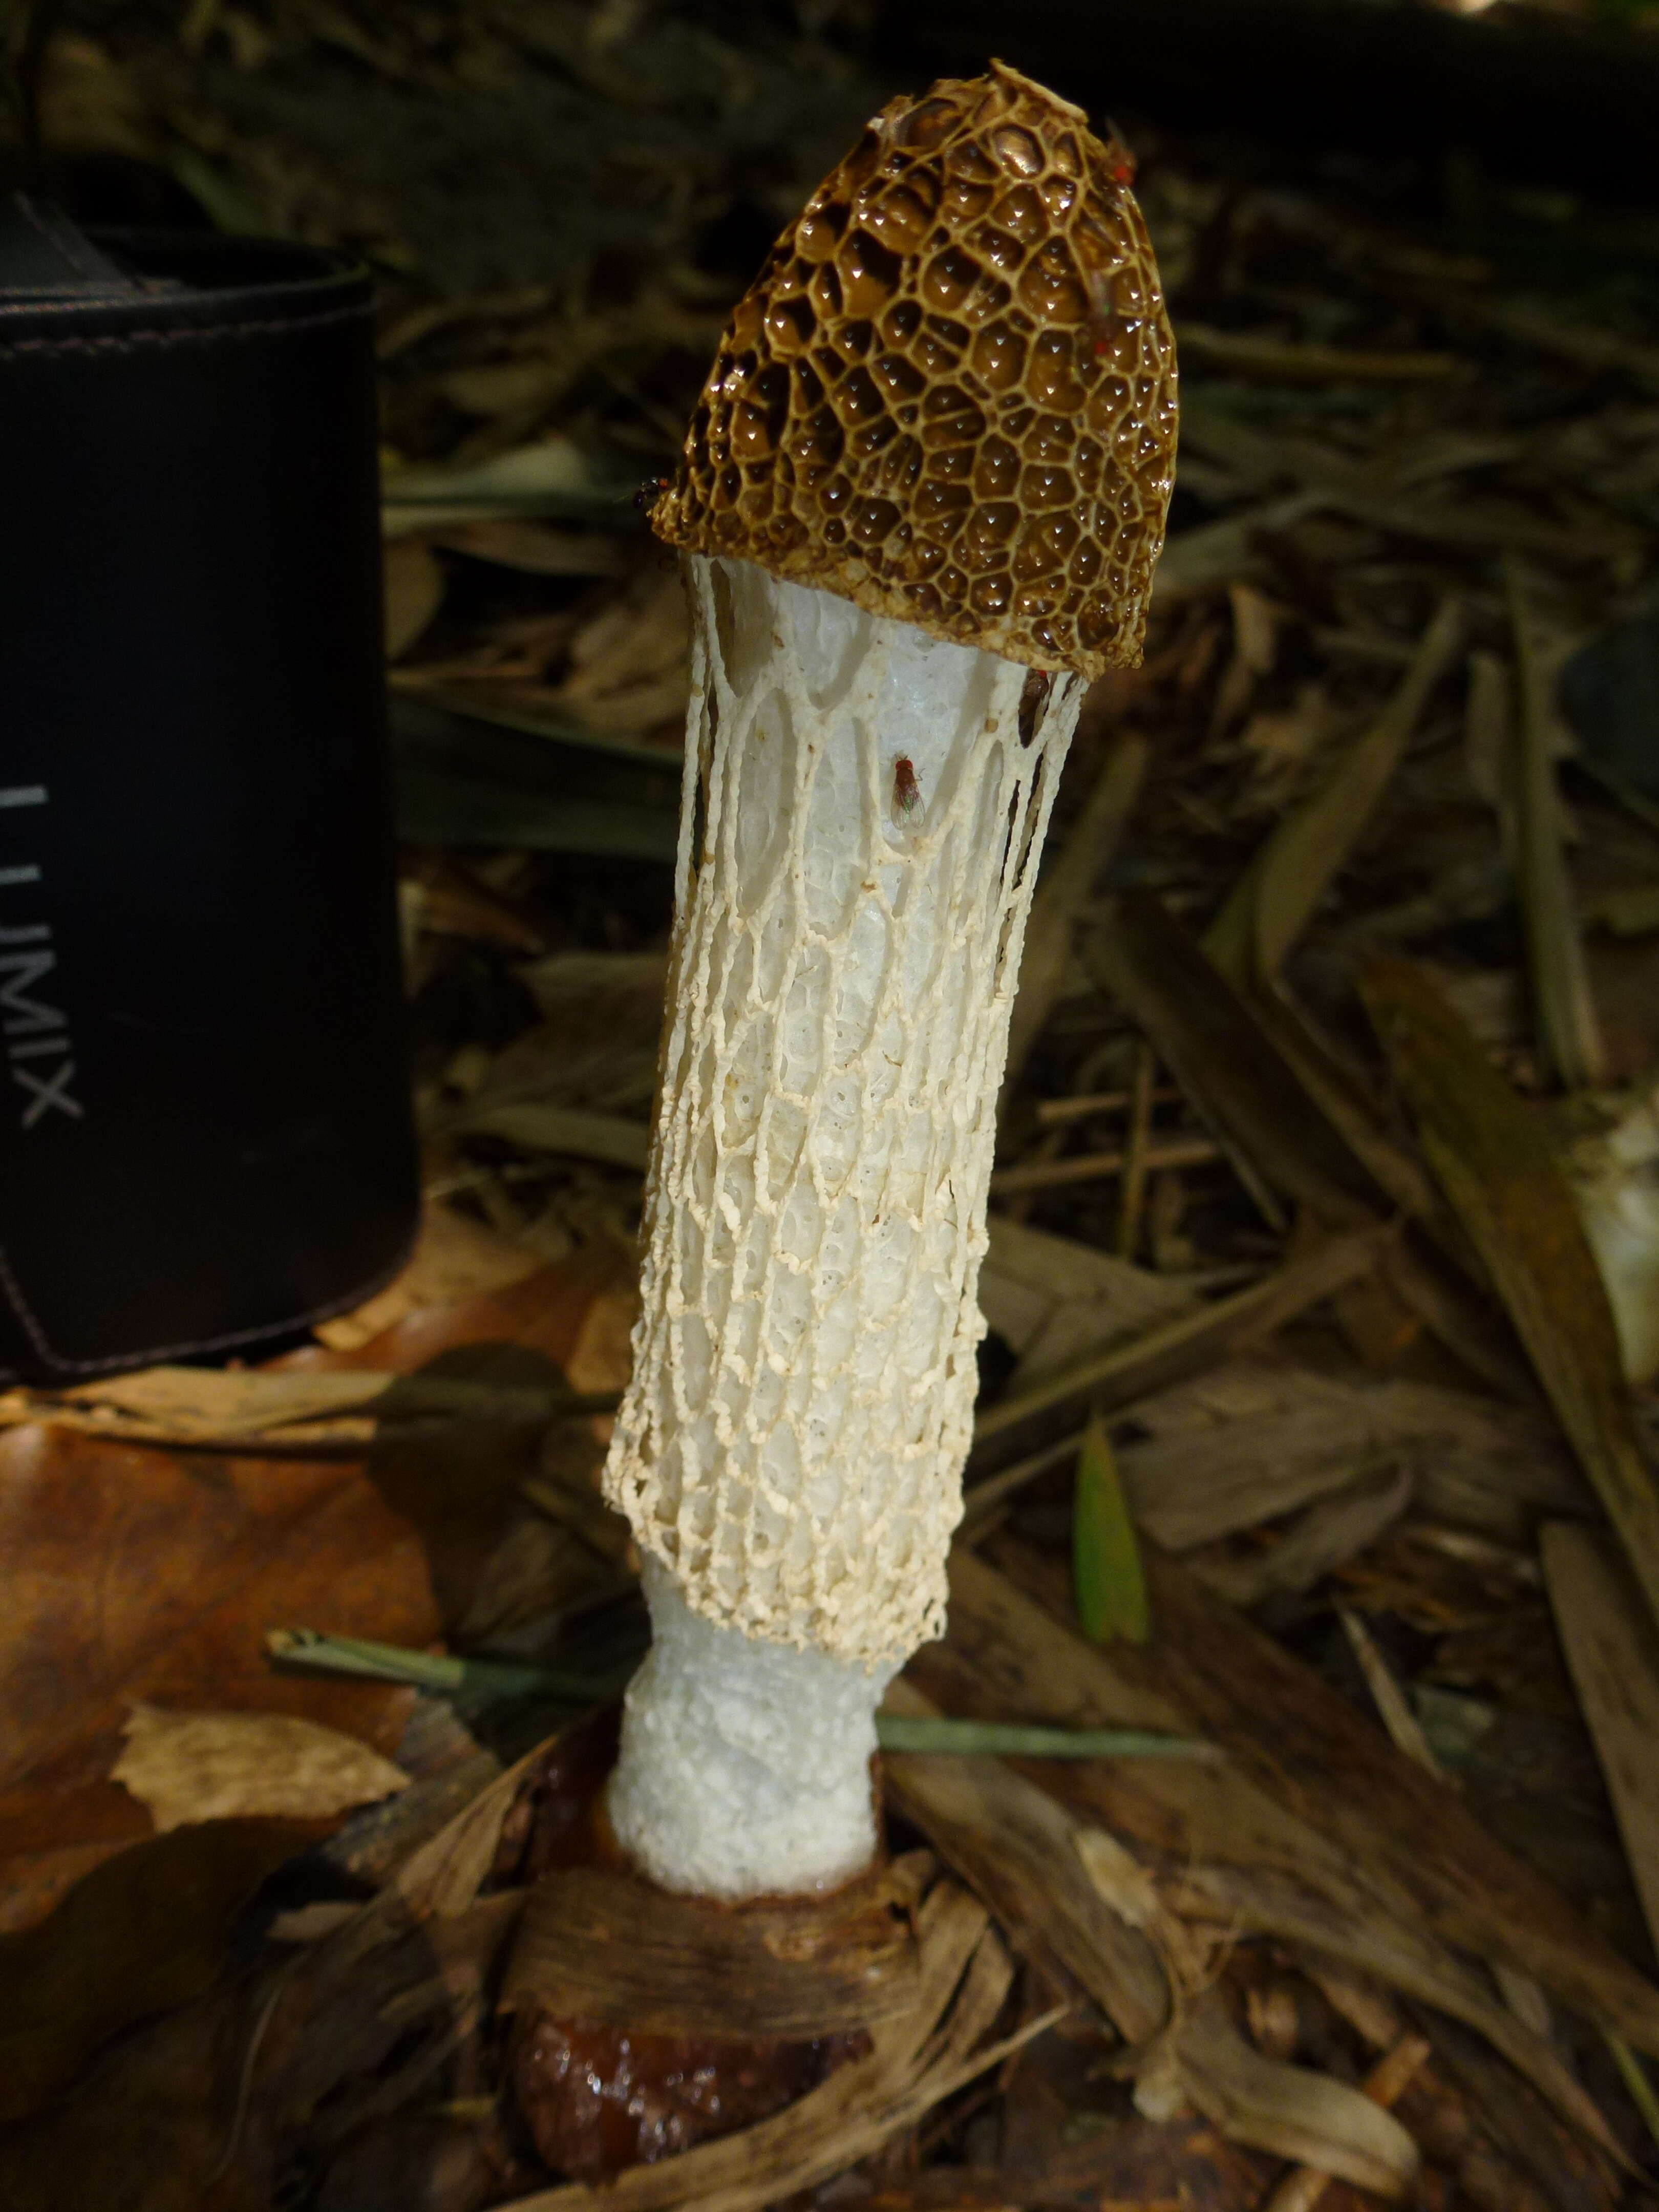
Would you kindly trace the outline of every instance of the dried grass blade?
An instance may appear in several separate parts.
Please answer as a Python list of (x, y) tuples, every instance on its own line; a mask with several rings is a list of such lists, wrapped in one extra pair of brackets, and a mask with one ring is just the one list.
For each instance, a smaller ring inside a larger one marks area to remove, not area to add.
[(1517, 763), (1514, 783), (1519, 842), (1519, 890), (1528, 945), (1528, 967), (1540, 1041), (1560, 1079), (1571, 1089), (1594, 1085), (1604, 1080), (1604, 1054), (1563, 850), (1559, 799), (1553, 758), (1551, 702), (1539, 639), (1528, 610), (1519, 566), (1507, 556), (1503, 566), (1506, 598), (1515, 641), (1518, 681)]
[(1363, 1170), (1395, 1208), (1422, 1227), (1466, 1269), (1478, 1271), (1478, 1263), (1416, 1155), (1393, 1138), (1374, 1097), (1366, 1091), (1363, 1071), (1346, 1066), (1297, 1006), (1281, 990), (1250, 994), (1246, 1002), (1251, 1017), (1314, 1107), (1333, 1127)]
[(1329, 1226), (1348, 1226), (1390, 1211), (1389, 1200), (1310, 1093), (1249, 1005), (1156, 897), (1132, 891), (1114, 902), (1085, 948), (1085, 965), (1127, 1011), (1228, 1153), (1246, 1185), (1270, 1219), (1282, 1222), (1281, 1197), (1305, 1206)]
[(1182, 319), (1176, 330), (1183, 352), (1240, 372), (1273, 380), (1310, 384), (1354, 382), (1410, 383), (1443, 379), (1455, 374), (1461, 364), (1455, 355), (1423, 350), (1384, 352), (1310, 343), (1290, 343), (1252, 333), (1218, 329)]
[[(1431, 2054), (1431, 2045), (1423, 2037), (1409, 2033), (1391, 2048), (1364, 2080), (1361, 2093), (1380, 2106), (1389, 2107), (1398, 2101)], [(1266, 2212), (1312, 2212), (1334, 2177), (1316, 2166), (1304, 2165), (1291, 2173), (1276, 2187), (1266, 2207)]]
[[(1165, 2025), (1171, 2007), (1168, 1981), (1152, 1941), (1105, 1903), (1076, 1845), (1082, 1828), (1050, 1794), (996, 1759), (975, 1759), (942, 1763), (899, 1756), (884, 1759), (884, 1779), (890, 1799), (921, 1830), (950, 1865), (984, 1899), (1016, 1947), (1040, 1964), (1057, 1963), (1071, 1972), (1131, 2043), (1144, 2042)], [(937, 1708), (902, 1677), (890, 1687), (887, 1702), (908, 1721), (936, 1717)]]
[(1461, 1959), (1400, 1906), (1382, 1905), (1370, 1870), (1342, 1897), (1328, 1881), (1312, 1890), (1264, 1866), (1233, 1868), (1217, 1864), (1194, 1868), (1165, 1885), (1171, 1908), (1225, 1929), (1232, 1937), (1256, 1934), (1303, 1947), (1461, 2021), (1478, 2033), (1572, 2125), (1604, 2152), (1616, 2153), (1616, 2142), (1603, 2115), (1550, 2042), (1523, 2025), (1494, 1998), (1490, 1974)]
[(1380, 1718), (1395, 1747), (1419, 1765), (1438, 1776), (1441, 1771), (1407, 1697), (1362, 1617), (1349, 1608), (1338, 1606), (1338, 1617), (1376, 1705)]
[(1247, 866), (1205, 939), (1205, 951), (1239, 988), (1274, 977), (1346, 861), (1394, 773), (1433, 690), (1454, 658), (1462, 635), (1462, 613), (1455, 599), (1447, 599), (1426, 629), (1401, 686), (1374, 723), (1348, 750), (1321, 788), (1281, 818)]
[(1553, 2110), (1460, 2021), (1439, 2015), (1429, 2006), (1416, 2007), (1418, 2021), (1433, 2043), (1438, 2068), (1463, 2090), (1495, 2139), (1554, 2212), (1611, 2212), (1626, 2198), (1626, 2185), (1637, 2171), (1628, 2152), (1605, 2124), (1600, 2134), (1576, 2135), (1561, 2126), (1561, 2113)]
[(1644, 1620), (1624, 1583), (1587, 1529), (1563, 1522), (1545, 1528), (1540, 1550), (1549, 1596), (1578, 1698), (1608, 1787), (1628, 1860), (1650, 1931), (1659, 1943), (1659, 1668), (1650, 1624)]
[(1375, 962), (1364, 978), (1364, 993), (1419, 1130), (1428, 1163), (1482, 1258), (1580, 1462), (1613, 1522), (1656, 1619), (1659, 1619), (1659, 1492), (1646, 1458), (1625, 1381), (1615, 1323), (1575, 1205), (1541, 1128), (1482, 1052), (1466, 1026), (1419, 971), (1403, 961)]
[(1172, 2056), (1180, 2082), (1196, 2106), (1232, 2141), (1313, 2166), (1380, 2196), (1396, 2200), (1408, 2194), (1418, 2175), (1419, 2157), (1415, 2142), (1398, 2120), (1363, 2093), (1328, 2075), (1268, 2058), (1244, 2042), (1213, 1996), (1201, 2002), (1173, 2038)]
[(1164, 1884), (1170, 1905), (1194, 1917), (1305, 1942), (1474, 2024), (1580, 2127), (1605, 2133), (1603, 2123), (1554, 2053), (1496, 2003), (1489, 1981), (1448, 1947), (1526, 1968), (1582, 2013), (1610, 2020), (1639, 2048), (1659, 2052), (1659, 1990), (1607, 1948), (1546, 1881), (1505, 1852), (1455, 1796), (1399, 1755), (1361, 1712), (1237, 1614), (1207, 1597), (1188, 1570), (1149, 1549), (1146, 1560), (1160, 1635), (1146, 1648), (1091, 1646), (1067, 1625), (1067, 1578), (1060, 1564), (1000, 1539), (995, 1554), (1005, 1572), (959, 1549), (952, 1559), (951, 1635), (911, 1662), (926, 1691), (955, 1711), (1172, 1730), (1200, 1729), (1231, 1755), (1211, 1763), (1088, 1763), (1032, 1776), (1130, 1840), (1144, 1840), (1186, 1870)]
[(1330, 1240), (1244, 1291), (1152, 1329), (1127, 1345), (1073, 1362), (1038, 1385), (984, 1411), (975, 1422), (976, 1473), (994, 1471), (985, 1463), (994, 1440), (1012, 1439), (1037, 1422), (1090, 1401), (1106, 1410), (1131, 1402), (1214, 1363), (1371, 1271), (1389, 1232), (1374, 1228)]
[(1470, 782), (1495, 812), (1504, 862), (1512, 868), (1519, 848), (1516, 817), (1515, 752), (1510, 675), (1506, 662), (1491, 652), (1478, 649), (1469, 653), (1465, 726), (1465, 763)]
[(1659, 2145), (1659, 2097), (1639, 2057), (1615, 2031), (1603, 2028), (1604, 2041), (1630, 2096), (1656, 2145)]
[(1239, 1559), (1195, 1559), (1188, 1563), (1207, 1588), (1236, 1607), (1250, 1607), (1272, 1593), (1306, 1591), (1326, 1575), (1347, 1564), (1390, 1528), (1410, 1504), (1415, 1486), (1415, 1471), (1407, 1464), (1365, 1477), (1305, 1509), (1281, 1540), (1264, 1554)]
[(1115, 1248), (1119, 1257), (1132, 1261), (1139, 1243), (1148, 1164), (1147, 1157), (1157, 1070), (1156, 1056), (1144, 1042), (1138, 1049), (1125, 1151), (1125, 1164), (1121, 1188)]
[(979, 1298), (983, 1313), (1019, 1358), (1008, 1388), (1020, 1393), (1084, 1357), (1122, 1346), (1157, 1325), (1193, 1312), (1204, 1303), (1199, 1291), (1181, 1278), (1160, 1275), (1091, 1247), (997, 1213), (988, 1223), (989, 1243), (979, 1276)]
[(1236, 1171), (1271, 1216), (1274, 1192), (1295, 1200), (1330, 1226), (1399, 1210), (1422, 1229), (1429, 1241), (1402, 1239), (1386, 1248), (1382, 1267), (1388, 1290), (1475, 1372), (1500, 1389), (1513, 1386), (1519, 1365), (1486, 1302), (1473, 1293), (1461, 1275), (1479, 1276), (1479, 1261), (1418, 1158), (1394, 1141), (1356, 1081), (1280, 994), (1237, 992), (1159, 902), (1141, 892), (1121, 899), (1085, 951), (1087, 963), (1158, 1048), (1200, 1115), (1226, 1145)]

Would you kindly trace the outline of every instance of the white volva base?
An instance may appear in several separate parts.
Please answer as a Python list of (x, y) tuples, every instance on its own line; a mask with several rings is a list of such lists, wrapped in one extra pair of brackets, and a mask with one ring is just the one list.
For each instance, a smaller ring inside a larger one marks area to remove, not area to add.
[(626, 1694), (620, 1760), (609, 1789), (608, 1810), (619, 1840), (644, 1873), (665, 1888), (728, 1899), (830, 1888), (863, 1870), (877, 1845), (871, 1762), (877, 1746), (873, 1716), (894, 1668), (875, 1671), (717, 1626), (689, 1608), (665, 1571), (647, 1556), (643, 1580), (653, 1622), (653, 1646)]

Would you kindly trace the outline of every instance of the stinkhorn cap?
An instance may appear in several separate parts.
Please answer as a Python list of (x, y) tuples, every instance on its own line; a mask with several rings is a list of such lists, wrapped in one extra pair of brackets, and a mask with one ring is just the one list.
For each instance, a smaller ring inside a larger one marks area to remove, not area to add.
[(653, 505), (652, 526), (669, 544), (757, 562), (779, 576), (837, 592), (868, 611), (1038, 668), (1094, 675), (1140, 660), (1152, 568), (1163, 541), (1176, 445), (1176, 355), (1152, 252), (1130, 186), (1133, 163), (1121, 143), (1092, 137), (1083, 112), (999, 62), (983, 79), (939, 82), (925, 97), (890, 102), (784, 234), (731, 319), (695, 413), (679, 476)]

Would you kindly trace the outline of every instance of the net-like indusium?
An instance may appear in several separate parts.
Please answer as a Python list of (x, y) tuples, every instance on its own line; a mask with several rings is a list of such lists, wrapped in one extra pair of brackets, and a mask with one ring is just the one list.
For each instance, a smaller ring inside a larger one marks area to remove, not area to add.
[(642, 1321), (608, 1463), (606, 1489), (697, 1613), (751, 1635), (872, 1667), (942, 1630), (948, 1537), (958, 1516), (982, 1328), (975, 1297), (1011, 1001), (1042, 832), (1084, 687), (1076, 675), (1047, 676), (769, 575), (753, 563), (692, 558), (697, 655), (660, 1097), (647, 1198)]
[(784, 234), (728, 324), (689, 430), (680, 475), (652, 510), (657, 534), (691, 551), (745, 556), (799, 582), (823, 584), (867, 609), (1038, 667), (1097, 674), (1138, 662), (1173, 475), (1176, 429), (1176, 354), (1154, 258), (1132, 190), (1133, 161), (1119, 141), (1092, 137), (1082, 112), (1001, 63), (982, 79), (939, 82), (925, 97), (890, 102)]

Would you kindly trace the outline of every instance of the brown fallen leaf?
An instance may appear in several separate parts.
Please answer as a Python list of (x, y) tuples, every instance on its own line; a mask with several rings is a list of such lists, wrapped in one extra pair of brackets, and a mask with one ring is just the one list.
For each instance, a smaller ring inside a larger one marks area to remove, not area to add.
[(425, 1552), (417, 1531), (358, 1465), (168, 1452), (106, 1443), (64, 1431), (23, 1426), (0, 1436), (0, 1521), (8, 1564), (8, 1604), (0, 1620), (0, 1704), (8, 1719), (0, 1759), (0, 1928), (19, 1928), (40, 1917), (93, 1863), (149, 1831), (148, 1818), (107, 1779), (131, 1700), (302, 1715), (390, 1753), (412, 1702), (409, 1692), (369, 1684), (305, 1682), (271, 1675), (262, 1649), (264, 1632), (299, 1616), (335, 1631), (423, 1645), (441, 1626)]
[[(513, 1798), (550, 1749), (544, 1744), (483, 1788), (390, 1872), (385, 1888), (325, 1933), (247, 1978), (223, 1978), (198, 1999), (126, 2035), (50, 2104), (0, 2135), (0, 2205), (5, 2212), (73, 2212), (105, 2202), (152, 2212), (267, 2212), (276, 2155), (307, 2158), (313, 2125), (331, 2153), (340, 2141), (339, 2109), (356, 2096), (375, 2111), (385, 2105), (387, 2051), (413, 2042), (413, 2086), (429, 2087), (422, 2051), (448, 2054), (459, 2024), (476, 2018), (522, 1899), (517, 1891), (477, 1900)], [(118, 1861), (76, 1896), (60, 1929), (57, 1920), (19, 1942), (20, 1958), (61, 1960), (71, 1989), (100, 1985), (100, 1960), (109, 1959), (121, 1989), (165, 1933), (198, 1978), (188, 1986), (178, 1957), (163, 1950), (159, 1980), (189, 1996), (210, 1981), (222, 1959), (223, 1917), (214, 1881), (228, 1839), (269, 1828), (278, 1860), (317, 1831), (286, 1824), (232, 1822), (179, 1830)], [(168, 1911), (153, 1911), (149, 1891), (154, 1882), (204, 1923), (198, 1951), (187, 1945), (195, 1921), (175, 1931)], [(45, 2020), (55, 2034), (75, 2011), (49, 1984)], [(18, 2002), (10, 1988), (0, 1989), (0, 2022)], [(193, 1869), (205, 1850), (208, 1881), (192, 1884)]]
[(391, 1322), (378, 1321), (373, 1334), (347, 1347), (319, 1343), (272, 1362), (268, 1371), (307, 1372), (329, 1369), (368, 1369), (410, 1375), (433, 1359), (467, 1348), (513, 1347), (532, 1350), (563, 1372), (577, 1351), (597, 1299), (629, 1292), (637, 1270), (616, 1248), (595, 1245), (552, 1265), (538, 1265), (532, 1273), (483, 1281), (472, 1277), (459, 1296), (446, 1284), (426, 1284)]
[[(167, 1447), (210, 1448), (276, 1459), (317, 1448), (361, 1453), (374, 1443), (382, 1425), (418, 1420), (510, 1422), (591, 1415), (608, 1409), (582, 1400), (612, 1397), (617, 1388), (573, 1391), (558, 1376), (498, 1383), (441, 1375), (403, 1376), (382, 1369), (313, 1370), (295, 1372), (158, 1366), (51, 1392), (17, 1388), (0, 1395), (0, 1428), (28, 1425), (72, 1429), (103, 1439)], [(588, 1370), (614, 1364), (587, 1359)], [(595, 1333), (591, 1316), (583, 1338)]]
[(180, 2008), (117, 2040), (84, 2080), (43, 2108), (0, 2129), (0, 2212), (82, 2212), (85, 2206), (120, 2204), (124, 2212), (263, 2212), (270, 2199), (222, 2172), (224, 2148), (236, 2106), (240, 2054), (258, 2015), (229, 2021), (210, 1997)]
[(251, 1894), (265, 1876), (323, 1831), (318, 1824), (252, 1820), (209, 1823), (177, 1831), (120, 1853), (82, 1881), (46, 1919), (26, 1931), (0, 1936), (0, 2122), (31, 2111), (70, 2079), (104, 2040), (131, 2024), (185, 2002), (209, 1986), (222, 1966), (225, 1941)]
[(348, 1808), (377, 1801), (408, 1787), (409, 1777), (393, 1763), (342, 1732), (292, 1715), (226, 1712), (173, 1712), (140, 1704), (135, 1706), (125, 1726), (126, 1745), (111, 1775), (147, 1808), (158, 1833), (191, 1823), (248, 1816), (323, 1820)]
[[(371, 1463), (137, 1449), (27, 1425), (0, 1434), (0, 1541), (9, 1565), (8, 1606), (0, 1620), (0, 1707), (8, 1717), (0, 1753), (0, 1929), (27, 1926), (100, 1861), (151, 1832), (143, 1808), (110, 1778), (130, 1704), (293, 1715), (340, 1730), (385, 1754), (395, 1751), (413, 1698), (406, 1689), (273, 1674), (265, 1660), (264, 1636), (299, 1619), (339, 1634), (422, 1647), (444, 1628), (537, 1601), (513, 1582), (514, 1536), (527, 1512), (518, 1486), (538, 1468), (537, 1421), (446, 1422), (375, 1449)], [(315, 1347), (263, 1370), (260, 1386), (332, 1382), (344, 1370), (405, 1375), (446, 1354), (444, 1373), (550, 1389), (568, 1361), (601, 1374), (614, 1370), (625, 1269), (616, 1254), (587, 1255), (447, 1305), (421, 1305), (349, 1353)]]

